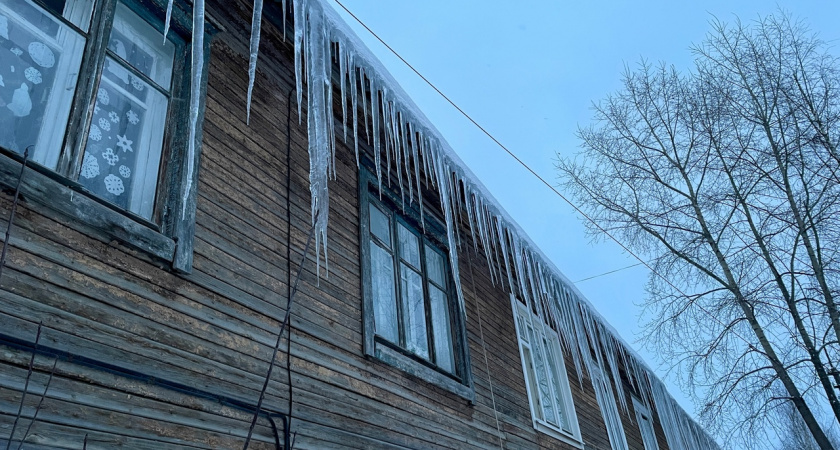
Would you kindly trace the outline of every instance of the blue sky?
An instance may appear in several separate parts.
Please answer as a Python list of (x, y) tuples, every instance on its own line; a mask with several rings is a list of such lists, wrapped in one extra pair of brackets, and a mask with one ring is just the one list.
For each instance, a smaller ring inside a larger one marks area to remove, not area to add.
[[(840, 2), (807, 0), (771, 2), (751, 1), (593, 1), (521, 0), (517, 2), (490, 0), (339, 0), (473, 118), (547, 180), (556, 185), (555, 155), (571, 156), (578, 151), (577, 127), (591, 122), (591, 104), (620, 88), (620, 76), (626, 67), (634, 68), (642, 58), (652, 62), (665, 62), (685, 71), (692, 66), (691, 44), (702, 42), (712, 19), (749, 21), (782, 9), (807, 22), (812, 30), (836, 47), (840, 42)], [(377, 56), (439, 130), (464, 161), (553, 262), (572, 282), (637, 263), (614, 243), (601, 237), (595, 244), (585, 234), (579, 215), (486, 137), (333, 2), (328, 0)], [(635, 344), (648, 270), (639, 266), (577, 284), (578, 288), (654, 369), (662, 362)], [(672, 393), (690, 413), (694, 406), (661, 368), (657, 373), (668, 382)]]

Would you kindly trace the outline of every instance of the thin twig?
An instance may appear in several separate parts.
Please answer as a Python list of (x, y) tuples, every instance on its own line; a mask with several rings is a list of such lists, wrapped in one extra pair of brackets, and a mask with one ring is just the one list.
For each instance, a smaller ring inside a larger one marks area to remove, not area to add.
[(40, 340), (42, 328), (42, 322), (39, 322), (36, 335), (33, 351), (29, 361), (28, 370), (18, 410), (6, 445), (5, 450), (9, 450), (18, 422), (21, 416), (24, 403), (33, 370), (35, 357), (37, 352), (38, 345)]

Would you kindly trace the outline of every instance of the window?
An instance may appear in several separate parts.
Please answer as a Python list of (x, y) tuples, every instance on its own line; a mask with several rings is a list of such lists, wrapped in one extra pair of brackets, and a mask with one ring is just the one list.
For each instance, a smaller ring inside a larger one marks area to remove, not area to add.
[(182, 182), (180, 169), (185, 157), (185, 139), (187, 102), (174, 99), (189, 97), (189, 34), (185, 13), (173, 14), (172, 31), (163, 37), (163, 0), (144, 1), (132, 0), (3, 0), (0, 4), (0, 125), (0, 149), (21, 155), (28, 147), (30, 160), (38, 171), (139, 223), (179, 238), (179, 242), (192, 241), (191, 236), (184, 236), (168, 213), (176, 211)]
[(602, 372), (595, 360), (590, 365), (590, 373), (595, 391), (597, 401), (603, 417), (607, 430), (610, 443), (613, 450), (628, 450), (628, 447), (621, 420), (612, 388), (608, 380)]
[(463, 318), (459, 312), (452, 284), (447, 254), (442, 242), (431, 231), (433, 219), (426, 213), (425, 218), (426, 234), (411, 209), (398, 206), (399, 200), (393, 201), (386, 195), (380, 200), (379, 195), (365, 188), (362, 197), (362, 250), (365, 275), (366, 352), (426, 380), (471, 397), (470, 378), (466, 362)]
[(534, 425), (536, 429), (573, 444), (580, 444), (580, 434), (562, 352), (556, 332), (521, 301), (511, 294), (511, 300), (525, 381)]
[(658, 450), (658, 446), (654, 429), (652, 416), (648, 407), (643, 404), (640, 400), (633, 396), (633, 402), (636, 420), (639, 426), (640, 432), (645, 450)]

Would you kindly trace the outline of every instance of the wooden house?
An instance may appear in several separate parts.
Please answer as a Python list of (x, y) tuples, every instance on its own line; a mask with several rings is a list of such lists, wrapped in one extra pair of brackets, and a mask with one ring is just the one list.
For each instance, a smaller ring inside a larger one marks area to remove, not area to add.
[[(0, 449), (239, 449), (250, 435), (249, 448), (531, 448), (639, 450), (717, 448), (713, 441), (675, 404), (662, 385), (496, 203), (347, 27), (319, 0), (277, 2), (154, 0), (0, 0), (0, 205), (5, 233), (0, 276)], [(249, 64), (256, 64), (253, 91), (249, 88)]]

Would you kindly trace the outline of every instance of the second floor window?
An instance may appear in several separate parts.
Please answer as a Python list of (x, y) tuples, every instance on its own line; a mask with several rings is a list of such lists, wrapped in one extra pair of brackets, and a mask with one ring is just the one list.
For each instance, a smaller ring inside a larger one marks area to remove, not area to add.
[(369, 239), (371, 288), (373, 300), (375, 330), (377, 338), (394, 345), (448, 373), (456, 374), (456, 362), (452, 331), (453, 327), (448, 265), (445, 253), (383, 204), (372, 199), (368, 205), (369, 211), (370, 234)]
[(524, 375), (535, 428), (546, 433), (565, 440), (569, 438), (575, 443), (580, 443), (580, 434), (561, 348), (556, 332), (547, 323), (534, 313), (521, 301), (511, 295), (511, 297)]
[(0, 91), (0, 147), (19, 153), (30, 147), (30, 159), (120, 209), (154, 222), (158, 183), (168, 121), (172, 113), (173, 83), (177, 58), (184, 59), (187, 43), (173, 31), (164, 41), (161, 19), (133, 0), (119, 1), (67, 0), (62, 1), (3, 0), (0, 4)]

